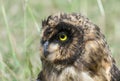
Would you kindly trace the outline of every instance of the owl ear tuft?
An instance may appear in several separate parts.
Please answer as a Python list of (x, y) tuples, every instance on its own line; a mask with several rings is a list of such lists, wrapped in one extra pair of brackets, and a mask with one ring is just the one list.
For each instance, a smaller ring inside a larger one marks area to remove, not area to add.
[(44, 19), (42, 22), (42, 28), (44, 28), (46, 24), (47, 21)]
[(44, 26), (47, 25), (50, 18), (51, 18), (51, 14), (48, 18), (43, 20), (42, 23), (42, 28), (46, 27)]

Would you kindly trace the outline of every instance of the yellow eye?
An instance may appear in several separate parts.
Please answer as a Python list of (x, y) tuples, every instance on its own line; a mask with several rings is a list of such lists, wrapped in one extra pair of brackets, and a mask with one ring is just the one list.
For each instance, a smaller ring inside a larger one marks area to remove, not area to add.
[(67, 35), (63, 33), (64, 34), (60, 34), (59, 36), (59, 40), (62, 41), (66, 41), (68, 37), (67, 36)]

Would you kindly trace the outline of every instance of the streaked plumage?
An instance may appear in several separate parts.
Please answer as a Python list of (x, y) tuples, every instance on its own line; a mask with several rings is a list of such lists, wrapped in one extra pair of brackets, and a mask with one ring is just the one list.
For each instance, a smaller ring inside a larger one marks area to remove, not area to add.
[(111, 53), (108, 46), (104, 36), (101, 32), (98, 26), (93, 23), (87, 18), (86, 18), (80, 14), (73, 13), (71, 14), (62, 13), (58, 13), (56, 14), (50, 15), (47, 19), (42, 22), (42, 28), (41, 49), (40, 47), (41, 53), (40, 53), (42, 64), (42, 70), (38, 76), (38, 81), (120, 81), (120, 72), (116, 66), (115, 65), (114, 59), (112, 58)]

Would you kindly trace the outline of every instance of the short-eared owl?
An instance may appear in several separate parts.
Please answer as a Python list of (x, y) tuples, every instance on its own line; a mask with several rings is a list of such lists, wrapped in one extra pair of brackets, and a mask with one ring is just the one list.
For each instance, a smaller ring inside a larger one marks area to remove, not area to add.
[(111, 55), (111, 53), (108, 46), (104, 36), (101, 32), (98, 26), (93, 23), (87, 18), (86, 18), (80, 14), (72, 13), (73, 14), (60, 13), (56, 13), (58, 14), (51, 15), (45, 20), (42, 23), (42, 29), (41, 44), (40, 49), (41, 53), (40, 53), (42, 64), (42, 70), (38, 76), (37, 81), (120, 81), (120, 72), (117, 68), (115, 64), (115, 62)]

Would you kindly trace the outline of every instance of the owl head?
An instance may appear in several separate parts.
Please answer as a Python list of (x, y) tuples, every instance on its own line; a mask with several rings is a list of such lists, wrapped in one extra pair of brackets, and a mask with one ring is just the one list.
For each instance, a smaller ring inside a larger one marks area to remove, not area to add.
[(86, 18), (80, 14), (73, 13), (71, 14), (62, 13), (58, 13), (56, 14), (50, 15), (47, 19), (42, 22), (42, 26), (41, 43), (41, 59), (43, 59), (49, 62), (56, 64), (70, 64), (75, 63), (73, 62), (77, 60), (76, 59), (81, 57), (84, 54), (85, 50), (85, 46), (87, 41), (90, 40), (94, 40), (98, 39), (100, 40), (101, 38), (100, 33), (101, 35), (99, 28), (95, 25), (92, 23)]

